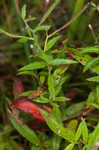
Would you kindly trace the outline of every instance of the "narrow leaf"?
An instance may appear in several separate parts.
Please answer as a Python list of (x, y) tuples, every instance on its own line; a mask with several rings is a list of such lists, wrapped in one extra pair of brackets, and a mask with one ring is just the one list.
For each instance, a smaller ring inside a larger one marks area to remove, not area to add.
[(61, 37), (60, 35), (59, 35), (55, 37), (50, 40), (49, 41), (46, 45), (45, 51), (47, 51), (52, 48), (55, 44)]
[(99, 58), (96, 58), (94, 59), (87, 63), (87, 64), (84, 68), (83, 70), (84, 72), (88, 70), (88, 68), (89, 70), (91, 66), (98, 61), (99, 61)]
[(51, 113), (55, 118), (56, 121), (60, 123), (62, 123), (62, 115), (58, 105), (55, 103), (51, 103), (51, 104), (53, 107), (53, 109)]
[(69, 130), (65, 128), (64, 128), (62, 124), (56, 121), (56, 120), (53, 116), (46, 112), (42, 110), (41, 111), (41, 112), (45, 119), (47, 124), (52, 131), (59, 136), (69, 141), (69, 142), (73, 142), (74, 140), (74, 132), (73, 134), (72, 130)]
[(97, 76), (89, 78), (86, 80), (99, 83), (99, 75), (97, 75)]
[(99, 104), (99, 85), (97, 85), (96, 88), (96, 103)]
[(49, 64), (50, 64), (50, 61), (54, 59), (53, 58), (51, 55), (44, 54), (46, 53), (42, 50), (39, 50), (38, 57), (39, 57)]
[(32, 89), (31, 91), (26, 91), (21, 94), (20, 95), (20, 96), (24, 96), (25, 97), (33, 93)]
[(64, 150), (72, 150), (74, 146), (74, 143), (72, 143), (68, 145)]
[(84, 119), (82, 122), (82, 134), (84, 143), (87, 144), (88, 138), (88, 130), (87, 125)]
[(94, 47), (90, 47), (82, 48), (82, 51), (78, 52), (81, 54), (90, 53), (99, 53), (99, 47), (97, 46), (92, 46)]
[(27, 22), (36, 20), (36, 17), (31, 17), (25, 20), (27, 21)]
[(55, 100), (53, 101), (61, 101), (59, 102), (64, 101), (68, 101), (69, 99), (70, 98), (62, 97), (55, 97)]
[(22, 8), (22, 13), (21, 14), (23, 19), (25, 19), (26, 15), (26, 6), (25, 4)]
[(93, 91), (89, 93), (88, 98), (86, 104), (88, 108), (90, 106), (94, 103), (95, 99), (96, 93), (97, 92)]
[(24, 38), (28, 40), (35, 40), (31, 37), (24, 36), (18, 35), (17, 35), (7, 32), (2, 29), (0, 29), (0, 33), (2, 33), (12, 38)]
[(82, 129), (82, 121), (79, 126), (75, 135), (75, 141), (76, 143), (79, 139), (81, 135)]
[(56, 65), (57, 66), (58, 65), (67, 64), (71, 64), (78, 63), (76, 61), (68, 59), (57, 59), (59, 58), (53, 60), (49, 63), (52, 65)]
[(51, 101), (47, 99), (42, 99), (38, 98), (36, 99), (32, 99), (32, 101), (39, 103), (49, 103)]
[(54, 81), (53, 75), (49, 75), (48, 78), (48, 87), (50, 95), (50, 99), (53, 98), (54, 99), (55, 98), (55, 94)]
[(87, 149), (89, 150), (97, 141), (98, 139), (99, 141), (99, 122), (96, 127), (93, 132), (94, 133), (91, 133), (89, 138), (88, 143)]
[(51, 149), (52, 147), (52, 150), (59, 150), (60, 149), (60, 145), (62, 140), (61, 137), (58, 136), (54, 134), (52, 138), (52, 143), (51, 141), (52, 145)]
[(17, 42), (24, 43), (25, 43), (29, 40), (26, 38), (22, 38), (18, 40), (17, 41)]
[(27, 128), (29, 127), (25, 125), (25, 124), (21, 126), (19, 125), (13, 116), (10, 116), (10, 120), (11, 122), (18, 132), (30, 142), (33, 144), (38, 145), (40, 145), (40, 143), (39, 139), (35, 133), (34, 131), (29, 128)]
[(36, 32), (37, 31), (48, 30), (52, 27), (49, 25), (44, 25), (36, 27), (34, 31)]
[(35, 78), (35, 73), (32, 71), (24, 71), (16, 73), (19, 75), (23, 75), (23, 74), (32, 76), (33, 77), (34, 76)]
[(93, 104), (91, 105), (93, 106), (97, 109), (99, 109), (99, 105)]
[(35, 61), (34, 63), (30, 63), (30, 64), (25, 66), (20, 69), (19, 70), (19, 71), (23, 71), (32, 70), (44, 68), (46, 65), (47, 64), (41, 61), (37, 62), (39, 61)]

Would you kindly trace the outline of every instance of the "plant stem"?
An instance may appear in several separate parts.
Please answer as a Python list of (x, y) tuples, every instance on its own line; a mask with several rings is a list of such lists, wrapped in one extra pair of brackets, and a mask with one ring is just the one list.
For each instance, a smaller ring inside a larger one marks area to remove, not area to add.
[[(17, 18), (19, 28), (20, 32), (24, 35), (23, 31), (22, 33), (23, 24), (19, 16), (20, 16), (20, 13), (17, 1), (16, 0), (12, 0), (12, 2), (15, 12), (15, 14)], [(25, 53), (27, 57), (27, 61), (30, 62), (30, 57), (29, 59), (30, 51), (29, 53), (28, 43), (25, 43), (24, 46)]]
[(52, 11), (53, 11), (60, 1), (61, 0), (56, 0), (48, 10), (42, 18), (39, 24), (37, 25), (40, 26), (44, 21), (45, 23), (45, 21), (48, 17)]
[(89, 4), (88, 2), (79, 13), (69, 21), (64, 25), (60, 28), (56, 30), (56, 31), (52, 33), (48, 36), (49, 38), (53, 36), (67, 27), (79, 17), (87, 8)]

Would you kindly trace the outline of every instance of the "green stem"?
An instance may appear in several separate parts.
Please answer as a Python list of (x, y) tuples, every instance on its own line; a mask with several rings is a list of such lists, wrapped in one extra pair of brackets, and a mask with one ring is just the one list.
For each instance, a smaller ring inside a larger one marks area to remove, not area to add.
[(48, 38), (52, 37), (53, 36), (67, 27), (77, 19), (87, 8), (89, 4), (90, 3), (87, 3), (80, 12), (76, 14), (73, 18), (60, 28), (55, 31), (48, 36)]
[(43, 17), (38, 25), (39, 27), (44, 21), (45, 23), (45, 21), (48, 17), (52, 11), (53, 11), (60, 1), (61, 0), (56, 0), (48, 10)]
[[(25, 35), (23, 31), (22, 33), (23, 24), (19, 15), (19, 14), (16, 4), (15, 0), (12, 0), (13, 8), (14, 6), (15, 15), (16, 15), (19, 28), (20, 32), (24, 35)], [(29, 53), (28, 43), (25, 43), (24, 46), (25, 53), (27, 57), (27, 61), (30, 62), (30, 57), (29, 59), (30, 51)]]

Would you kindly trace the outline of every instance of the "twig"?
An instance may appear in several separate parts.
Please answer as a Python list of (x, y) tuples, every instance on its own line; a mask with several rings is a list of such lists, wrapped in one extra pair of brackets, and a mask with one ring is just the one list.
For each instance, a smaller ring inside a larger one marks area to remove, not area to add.
[(46, 38), (44, 48), (44, 52), (45, 52), (48, 39), (48, 33), (46, 31)]
[(65, 123), (70, 121), (74, 119), (76, 119), (80, 122), (81, 122), (81, 118), (85, 117), (89, 114), (88, 113), (92, 112), (95, 108), (94, 107), (90, 107), (88, 108), (84, 111), (78, 116), (75, 116), (63, 121)]
[(42, 18), (39, 24), (37, 25), (40, 26), (44, 21), (45, 23), (45, 21), (51, 13), (55, 8), (60, 1), (61, 0), (56, 0), (48, 10)]
[(88, 25), (88, 26), (90, 30), (94, 40), (95, 40), (96, 44), (98, 44), (99, 46), (99, 43), (96, 37), (95, 33), (91, 24)]
[(88, 2), (81, 11), (74, 17), (64, 25), (60, 28), (58, 29), (54, 32), (49, 35), (49, 38), (56, 34), (57, 33), (61, 31), (67, 27), (79, 17), (87, 8), (89, 4)]
[(38, 82), (38, 84), (43, 88), (41, 89), (48, 90), (45, 86), (44, 88), (44, 86), (41, 82), (39, 78), (39, 76), (40, 75), (36, 74), (36, 79)]

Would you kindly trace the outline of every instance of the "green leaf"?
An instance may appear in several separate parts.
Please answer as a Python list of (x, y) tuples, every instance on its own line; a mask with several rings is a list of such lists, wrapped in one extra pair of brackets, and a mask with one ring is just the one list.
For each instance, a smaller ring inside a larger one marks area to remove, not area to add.
[(90, 47), (82, 48), (82, 50), (78, 53), (82, 54), (89, 53), (99, 53), (99, 47), (97, 46), (92, 46), (94, 47)]
[(62, 97), (55, 97), (54, 101), (60, 101), (58, 102), (64, 101), (68, 101), (69, 99), (70, 98)]
[(35, 78), (35, 73), (32, 71), (21, 71), (23, 72), (18, 72), (17, 75), (23, 75), (23, 74), (32, 76), (33, 77), (34, 76)]
[(93, 106), (97, 109), (99, 109), (99, 105), (95, 104), (92, 104), (92, 106)]
[(84, 101), (82, 102), (72, 104), (68, 107), (66, 109), (64, 113), (66, 114), (63, 114), (67, 116), (65, 117), (71, 117), (80, 115), (82, 110), (85, 108), (85, 102)]
[(49, 75), (48, 78), (48, 88), (50, 95), (50, 99), (53, 98), (54, 99), (55, 98), (55, 94), (54, 81), (53, 75)]
[(75, 132), (77, 128), (78, 124), (78, 121), (74, 119), (70, 121), (69, 122), (67, 125), (68, 130), (69, 128), (73, 130)]
[(52, 27), (49, 25), (44, 25), (36, 27), (34, 31), (36, 32), (39, 31), (48, 30)]
[(62, 115), (58, 105), (55, 103), (51, 103), (51, 104), (53, 107), (53, 109), (51, 113), (54, 117), (57, 122), (62, 123)]
[(81, 150), (86, 150), (86, 146), (87, 145), (83, 146), (83, 149)]
[(81, 135), (82, 131), (82, 121), (79, 126), (75, 135), (75, 141), (76, 143), (79, 139)]
[(58, 65), (67, 64), (71, 64), (78, 63), (76, 61), (68, 59), (57, 59), (59, 58), (52, 60), (50, 63), (50, 65), (56, 65), (57, 66)]
[(32, 99), (32, 101), (39, 103), (47, 103), (51, 102), (47, 99), (42, 99), (38, 98), (36, 99)]
[(22, 8), (22, 10), (21, 14), (23, 19), (25, 19), (26, 15), (26, 6), (25, 4)]
[(13, 116), (10, 116), (10, 120), (14, 127), (14, 129), (15, 127), (17, 131), (30, 142), (33, 144), (38, 145), (40, 145), (40, 143), (39, 139), (35, 133), (34, 131), (27, 127), (29, 126), (25, 125), (25, 124), (20, 126), (17, 122)]
[(34, 61), (36, 62), (30, 63), (30, 64), (25, 66), (20, 69), (19, 70), (19, 71), (23, 71), (32, 70), (44, 68), (46, 65), (46, 63), (41, 61), (37, 62), (39, 61)]
[(23, 39), (24, 38), (28, 40), (35, 40), (31, 37), (25, 36), (17, 35), (7, 32), (0, 28), (0, 33), (2, 33), (12, 38), (19, 38)]
[(27, 22), (36, 20), (36, 17), (31, 17), (25, 20), (27, 21)]
[(96, 103), (99, 104), (99, 85), (97, 85), (96, 88)]
[(99, 122), (96, 127), (94, 129), (93, 133), (91, 133), (89, 137), (87, 149), (89, 150), (99, 139)]
[(54, 72), (54, 76), (63, 74), (66, 70), (67, 72), (67, 70), (69, 67), (69, 65), (62, 65), (58, 67), (57, 67), (55, 71)]
[(46, 45), (45, 51), (47, 51), (52, 48), (55, 44), (61, 37), (60, 35), (59, 35), (55, 37), (50, 40), (49, 41)]
[(69, 129), (64, 128), (62, 124), (56, 121), (56, 119), (50, 114), (42, 110), (41, 111), (41, 112), (45, 119), (47, 124), (52, 131), (59, 136), (69, 141), (69, 142), (73, 142), (74, 140), (74, 132), (73, 134), (72, 130), (67, 130)]
[(17, 41), (17, 42), (24, 43), (25, 43), (29, 40), (26, 38), (22, 38), (18, 40)]
[(97, 76), (96, 76), (86, 79), (89, 81), (95, 82), (99, 83), (99, 75)]
[(90, 1), (92, 2), (90, 4), (95, 8), (97, 8), (97, 6), (94, 2)]
[(55, 134), (54, 134), (52, 138), (52, 143), (51, 141), (52, 145), (51, 148), (52, 146), (52, 150), (59, 150), (60, 149), (60, 145), (62, 140), (61, 137), (60, 137)]
[(84, 72), (89, 69), (92, 65), (98, 61), (99, 61), (99, 58), (96, 58), (94, 59), (87, 63), (87, 64), (84, 68), (83, 70)]
[(82, 134), (84, 143), (87, 144), (88, 140), (88, 130), (87, 125), (84, 119), (82, 122)]
[[(94, 57), (89, 56), (91, 55), (85, 54), (80, 54), (80, 52), (76, 49), (67, 49), (67, 50), (70, 54), (70, 50), (72, 52), (71, 55), (73, 58), (74, 58), (84, 66), (85, 66), (94, 59), (92, 58)], [(92, 65), (90, 69), (91, 71), (99, 74), (99, 65), (98, 64), (94, 64), (94, 68)]]
[(26, 91), (19, 95), (22, 96), (27, 96), (33, 93), (33, 90), (29, 91)]
[(87, 107), (91, 106), (94, 102), (96, 97), (96, 93), (97, 92), (93, 91), (89, 93), (88, 98), (86, 103)]
[(47, 103), (51, 101), (49, 99), (45, 97), (46, 96), (42, 94), (44, 94), (44, 91), (41, 95), (40, 93), (40, 101), (43, 103)]
[(54, 59), (53, 58), (51, 55), (44, 54), (46, 53), (42, 50), (39, 50), (38, 57), (39, 57), (49, 64), (50, 64), (50, 61)]
[(72, 143), (68, 145), (64, 150), (72, 150), (75, 144), (73, 143)]
[(65, 76), (60, 79), (58, 83), (55, 87), (55, 94), (56, 96), (60, 93), (62, 86), (64, 83), (65, 82), (69, 80), (70, 76), (71, 75), (67, 74)]

